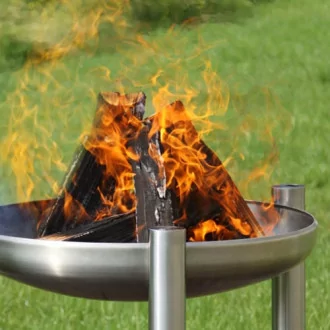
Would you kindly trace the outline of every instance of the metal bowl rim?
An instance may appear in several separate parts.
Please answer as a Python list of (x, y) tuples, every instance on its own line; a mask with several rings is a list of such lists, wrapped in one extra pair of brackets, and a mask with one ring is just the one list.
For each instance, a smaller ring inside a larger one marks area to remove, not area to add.
[[(186, 242), (186, 246), (191, 248), (227, 246), (235, 245), (236, 246), (244, 246), (254, 244), (260, 244), (281, 240), (294, 236), (299, 236), (303, 234), (307, 234), (313, 231), (317, 228), (318, 224), (315, 218), (310, 213), (290, 207), (276, 204), (273, 205), (280, 209), (287, 209), (287, 210), (300, 213), (311, 218), (312, 222), (309, 226), (303, 228), (295, 231), (272, 236), (233, 240), (223, 241)], [(73, 248), (80, 247), (88, 247), (92, 249), (109, 249), (109, 247), (116, 249), (147, 249), (150, 243), (116, 243), (82, 242), (70, 242), (60, 241), (42, 240), (27, 238), (23, 238), (11, 236), (0, 235), (0, 243), (5, 241), (18, 244), (47, 246), (65, 247), (69, 246)], [(254, 201), (247, 200), (248, 204), (256, 205), (260, 206), (268, 203), (265, 202)]]

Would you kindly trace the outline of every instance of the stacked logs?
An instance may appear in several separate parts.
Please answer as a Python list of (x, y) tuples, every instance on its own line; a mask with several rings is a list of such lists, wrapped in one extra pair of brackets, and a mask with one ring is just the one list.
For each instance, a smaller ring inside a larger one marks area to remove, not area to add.
[[(182, 103), (177, 101), (150, 117), (143, 120), (145, 111), (146, 97), (144, 93), (122, 95), (118, 93), (100, 93), (94, 122), (90, 135), (86, 137), (76, 153), (63, 182), (59, 195), (48, 209), (43, 212), (38, 225), (38, 237), (44, 239), (93, 242), (148, 242), (148, 229), (152, 227), (173, 225), (187, 227), (187, 240), (195, 240), (194, 229), (211, 220), (220, 228), (222, 232), (209, 233), (202, 239), (234, 239), (261, 236), (263, 232), (230, 176), (217, 156), (200, 138)], [(185, 178), (189, 173), (190, 179)]]

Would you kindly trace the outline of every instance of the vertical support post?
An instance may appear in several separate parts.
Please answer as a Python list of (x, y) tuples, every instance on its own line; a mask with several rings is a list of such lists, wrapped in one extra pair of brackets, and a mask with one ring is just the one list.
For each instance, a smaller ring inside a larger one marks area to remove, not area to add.
[(171, 227), (157, 227), (150, 230), (150, 259), (149, 282), (149, 330), (185, 330), (185, 310), (186, 298), (185, 275), (185, 259), (186, 237), (186, 230), (181, 228)]
[[(280, 275), (272, 280), (272, 330), (305, 330), (305, 266), (303, 262), (288, 271)], [(272, 194), (274, 203), (303, 210), (305, 209), (305, 189), (304, 185), (299, 185), (289, 184), (287, 185), (276, 185), (272, 187)]]

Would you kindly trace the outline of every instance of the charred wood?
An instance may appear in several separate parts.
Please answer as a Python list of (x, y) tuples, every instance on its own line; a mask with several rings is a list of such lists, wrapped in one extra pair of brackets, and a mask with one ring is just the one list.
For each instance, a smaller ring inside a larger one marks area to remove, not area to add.
[[(109, 205), (103, 201), (112, 202), (117, 182), (115, 176), (108, 170), (109, 162), (102, 162), (102, 155), (106, 152), (103, 147), (105, 145), (111, 151), (111, 134), (117, 133), (119, 137), (126, 134), (128, 140), (130, 133), (133, 137), (141, 124), (130, 120), (133, 115), (137, 118), (142, 118), (144, 113), (145, 97), (144, 93), (139, 93), (124, 95), (117, 93), (100, 93), (93, 127), (90, 135), (86, 137), (82, 144), (79, 148), (67, 173), (61, 189), (57, 198), (51, 209), (45, 214), (39, 224), (38, 231), (38, 236), (41, 237), (72, 229), (82, 224), (87, 224), (92, 222), (98, 214), (112, 214), (121, 213), (122, 211), (114, 207), (110, 210)], [(133, 207), (133, 202), (127, 197), (128, 209)], [(119, 163), (117, 171), (121, 170)], [(108, 210), (102, 212), (104, 208)]]
[[(167, 153), (168, 162), (172, 159), (179, 163), (179, 157), (177, 152), (168, 141), (175, 139), (177, 144), (181, 150), (186, 150), (192, 154), (192, 159), (196, 159), (196, 154), (203, 155), (199, 165), (202, 167), (202, 172), (196, 173), (196, 180), (192, 183), (188, 194), (182, 197), (178, 188), (178, 181), (176, 177), (179, 172), (183, 171), (181, 163), (178, 173), (171, 174), (173, 178), (169, 188), (176, 192), (176, 196), (180, 199), (180, 217), (176, 218), (175, 224), (182, 225), (188, 228), (195, 226), (198, 222), (210, 219), (214, 219), (219, 223), (224, 223), (233, 230), (237, 230), (235, 226), (232, 226), (232, 219), (240, 219), (243, 225), (248, 224), (251, 226), (251, 236), (263, 236), (263, 232), (261, 227), (250, 210), (232, 179), (220, 160), (217, 156), (199, 137), (198, 133), (180, 101), (176, 101), (161, 112), (152, 117), (155, 129), (159, 126), (159, 121), (165, 122), (166, 137), (161, 142), (163, 150)], [(237, 237), (242, 236), (238, 232)]]
[(229, 174), (218, 157), (201, 139), (182, 103), (178, 101), (151, 117), (143, 120), (146, 96), (142, 93), (123, 95), (117, 93), (100, 93), (92, 130), (78, 151), (66, 176), (59, 195), (48, 211), (44, 213), (38, 228), (38, 236), (43, 239), (94, 242), (148, 242), (148, 229), (157, 226), (177, 225), (187, 227), (187, 240), (196, 240), (195, 234), (201, 225), (208, 221), (215, 221), (215, 229), (208, 232), (204, 240), (231, 239), (262, 236), (263, 232)]
[(131, 141), (130, 145), (138, 156), (138, 160), (131, 160), (132, 169), (135, 174), (134, 180), (135, 192), (137, 200), (136, 212), (137, 242), (148, 242), (148, 229), (157, 226), (164, 226), (172, 224), (173, 216), (170, 191), (166, 190), (166, 183), (165, 170), (161, 160), (161, 153), (157, 133), (150, 141), (148, 137), (149, 127), (147, 120), (144, 126), (136, 140)]
[(136, 242), (135, 225), (135, 213), (133, 212), (117, 215), (92, 222), (88, 224), (81, 225), (73, 229), (46, 236), (40, 239), (48, 240), (67, 241), (92, 242)]

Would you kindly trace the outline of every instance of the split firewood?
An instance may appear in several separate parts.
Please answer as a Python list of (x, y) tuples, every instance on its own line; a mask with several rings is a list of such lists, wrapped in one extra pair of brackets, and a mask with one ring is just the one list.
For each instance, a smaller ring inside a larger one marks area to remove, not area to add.
[(157, 226), (163, 226), (172, 225), (173, 217), (170, 192), (166, 188), (166, 183), (165, 170), (161, 158), (161, 152), (159, 148), (159, 144), (157, 139), (157, 135), (151, 140), (148, 139), (149, 128), (148, 121), (140, 132), (138, 138), (131, 141), (131, 145), (133, 149), (138, 156), (137, 160), (131, 160), (132, 168), (135, 174), (134, 181), (136, 198), (137, 198), (136, 214), (137, 228), (137, 242), (146, 242), (149, 240), (148, 229)]
[(78, 226), (73, 229), (58, 233), (42, 237), (42, 240), (70, 241), (89, 242), (136, 242), (136, 235), (135, 230), (136, 226), (135, 211), (131, 212), (112, 216), (98, 221), (94, 221), (88, 224)]
[[(120, 175), (126, 176), (133, 175), (128, 161), (122, 151), (125, 147), (125, 139), (129, 139), (140, 124), (140, 120), (131, 121), (132, 115), (136, 118), (142, 118), (144, 111), (145, 97), (143, 93), (124, 95), (117, 93), (100, 93), (93, 127), (90, 135), (86, 137), (75, 156), (67, 174), (58, 197), (52, 207), (39, 224), (38, 233), (40, 237), (70, 230), (82, 224), (88, 224), (97, 219), (115, 214), (126, 212), (134, 208), (134, 195), (127, 189), (122, 189), (123, 181), (126, 177), (120, 181)], [(126, 205), (116, 205), (116, 199), (120, 197), (125, 200)], [(116, 190), (119, 185), (121, 189)]]
[(164, 132), (161, 142), (164, 155), (165, 168), (169, 179), (168, 185), (180, 200), (181, 218), (177, 219), (174, 223), (188, 227), (194, 227), (197, 223), (212, 219), (231, 227), (233, 231), (237, 231), (239, 237), (243, 232), (245, 237), (255, 237), (264, 235), (261, 227), (250, 210), (233, 181), (220, 160), (216, 155), (200, 138), (182, 103), (177, 101), (155, 115), (150, 120), (154, 123), (151, 133), (159, 131), (161, 124)]
[(187, 227), (187, 240), (199, 240), (203, 230), (202, 225), (210, 225), (211, 231), (202, 239), (233, 239), (262, 236), (263, 232), (230, 176), (217, 156), (200, 138), (182, 103), (179, 100), (153, 116), (143, 120), (146, 96), (142, 93), (123, 95), (116, 93), (100, 93), (92, 131), (79, 150), (67, 174), (59, 196), (45, 214), (38, 228), (39, 237), (45, 239), (94, 242), (148, 242), (148, 229), (157, 226), (177, 225)]

